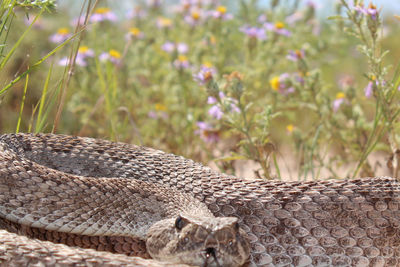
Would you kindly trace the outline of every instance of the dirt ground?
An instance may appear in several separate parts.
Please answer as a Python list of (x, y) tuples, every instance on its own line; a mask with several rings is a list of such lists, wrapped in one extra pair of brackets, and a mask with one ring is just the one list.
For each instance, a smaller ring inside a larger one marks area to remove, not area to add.
[[(277, 159), (282, 179), (283, 181), (298, 181), (323, 179), (327, 179), (332, 177), (329, 171), (325, 169), (322, 169), (317, 177), (313, 178), (310, 172), (305, 178), (303, 173), (300, 177), (299, 174), (299, 170), (298, 161), (293, 154), (292, 155), (287, 150), (286, 153), (281, 153), (286, 157), (278, 156)], [(386, 153), (378, 152), (372, 154), (368, 157), (368, 161), (374, 170), (375, 176), (391, 176), (391, 172), (387, 165), (389, 157)], [(236, 176), (248, 179), (257, 179), (255, 172), (256, 170), (260, 169), (260, 165), (253, 161), (236, 161), (235, 166)], [(349, 178), (347, 173), (351, 173), (355, 170), (355, 165), (345, 165), (334, 170), (344, 179)], [(213, 169), (218, 170), (214, 162), (210, 162), (208, 165)], [(272, 166), (272, 174), (277, 177), (275, 168)], [(361, 178), (364, 176), (357, 176)]]

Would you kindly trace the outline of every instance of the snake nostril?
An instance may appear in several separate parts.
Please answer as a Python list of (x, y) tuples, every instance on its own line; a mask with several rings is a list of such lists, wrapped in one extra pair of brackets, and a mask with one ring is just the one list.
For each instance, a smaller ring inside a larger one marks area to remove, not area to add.
[(206, 255), (207, 258), (211, 256), (215, 258), (216, 254), (215, 256), (215, 248), (211, 247), (209, 247), (205, 249)]

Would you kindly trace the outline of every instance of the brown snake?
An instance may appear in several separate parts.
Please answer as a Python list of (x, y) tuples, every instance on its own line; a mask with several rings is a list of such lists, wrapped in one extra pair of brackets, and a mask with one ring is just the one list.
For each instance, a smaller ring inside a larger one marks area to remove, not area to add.
[[(246, 254), (246, 242), (250, 243), (250, 255), (246, 265), (257, 266), (400, 266), (400, 187), (396, 179), (386, 177), (345, 180), (332, 180), (308, 182), (248, 181), (216, 172), (202, 165), (181, 157), (148, 148), (96, 139), (46, 134), (34, 135), (26, 134), (0, 136), (0, 227), (6, 230), (0, 230), (0, 263), (18, 265), (38, 263), (45, 265), (112, 265), (161, 266), (166, 263), (131, 256), (148, 257), (144, 241), (129, 232), (153, 217), (145, 217), (145, 208), (137, 210), (142, 216), (140, 221), (124, 221), (137, 208), (132, 200), (137, 192), (130, 196), (128, 192), (119, 202), (130, 206), (110, 204), (109, 199), (116, 199), (125, 188), (167, 188), (176, 195), (183, 194), (183, 198), (200, 207), (205, 203), (209, 210), (217, 217), (236, 217), (246, 236), (234, 227), (236, 218), (227, 219), (227, 225), (208, 234), (215, 237), (213, 248), (215, 260), (204, 264), (230, 266), (219, 253), (227, 252), (228, 257), (241, 257)], [(65, 210), (48, 204), (80, 200), (87, 204), (91, 209), (76, 209), (63, 206)], [(108, 187), (102, 194), (91, 188), (72, 181), (85, 181), (94, 179), (99, 188)], [(41, 212), (51, 211), (53, 215), (67, 211), (75, 216), (40, 218)], [(149, 197), (150, 202), (158, 200), (153, 191), (139, 192), (139, 200)], [(49, 197), (50, 201), (33, 202), (32, 199), (45, 199), (50, 187), (58, 194)], [(161, 195), (157, 198), (168, 207), (168, 195)], [(77, 227), (77, 223), (91, 224), (90, 231)], [(68, 223), (57, 228), (47, 226), (60, 221)], [(236, 254), (225, 247), (233, 242)], [(211, 225), (219, 218), (211, 216), (207, 221)], [(193, 235), (197, 237), (203, 221)], [(121, 219), (120, 228), (112, 226)], [(120, 254), (95, 251), (88, 248), (112, 252)], [(84, 198), (70, 200), (71, 195)], [(102, 206), (97, 214), (91, 211)], [(171, 212), (182, 207), (174, 205)], [(92, 232), (103, 228), (104, 232)], [(236, 236), (232, 238), (232, 231), (236, 231)], [(181, 229), (186, 229), (186, 220)], [(27, 219), (19, 221), (18, 216)], [(113, 234), (113, 230), (123, 234)], [(174, 220), (179, 226), (181, 221)], [(93, 222), (97, 218), (101, 223)]]

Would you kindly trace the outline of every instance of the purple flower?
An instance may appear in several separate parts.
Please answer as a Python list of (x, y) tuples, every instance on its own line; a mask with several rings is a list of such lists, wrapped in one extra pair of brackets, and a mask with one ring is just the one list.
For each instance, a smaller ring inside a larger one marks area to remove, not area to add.
[(365, 7), (364, 8), (363, 3), (359, 3), (361, 4), (354, 7), (355, 12), (356, 10), (358, 14), (362, 14), (367, 15), (367, 13)]
[(216, 104), (218, 101), (215, 97), (211, 96), (208, 96), (207, 100), (207, 104)]
[(115, 13), (110, 10), (112, 9), (108, 8), (97, 8), (94, 12), (94, 14), (90, 17), (90, 21), (93, 22), (109, 21), (113, 22), (117, 21), (117, 17)]
[(256, 27), (246, 26), (244, 26), (239, 29), (239, 30), (244, 33), (250, 38), (254, 38), (262, 40), (265, 40), (266, 38), (266, 36), (265, 29)]
[(373, 94), (373, 83), (371, 80), (367, 85), (364, 90), (365, 96), (366, 98), (370, 98)]
[(209, 114), (210, 115), (218, 120), (220, 120), (224, 114), (221, 109), (218, 105), (213, 105), (209, 110), (208, 112)]
[(209, 123), (201, 121), (199, 121), (196, 123), (199, 128), (203, 130), (207, 130), (211, 129), (211, 127)]
[(58, 29), (57, 33), (54, 34), (49, 37), (49, 40), (54, 43), (61, 43), (63, 42), (72, 36), (72, 34), (70, 34), (70, 32), (68, 28), (62, 28)]
[[(44, 24), (41, 18), (40, 17), (38, 18), (37, 19), (33, 25), (34, 28), (38, 29), (42, 29), (44, 28)], [(35, 16), (31, 15), (30, 14), (27, 18), (26, 15), (24, 19), (24, 24), (28, 26), (32, 23), (35, 18)]]
[(370, 6), (367, 10), (367, 14), (370, 16), (371, 16), (372, 19), (375, 20), (377, 15), (378, 15), (378, 11), (375, 6), (373, 6), (370, 2)]
[(282, 73), (279, 77), (281, 82), (283, 82), (288, 79), (290, 78), (290, 77), (289, 73)]
[(71, 20), (70, 25), (73, 27), (77, 27), (79, 25), (84, 25), (85, 20), (85, 16), (79, 16), (81, 17), (77, 17)]
[[(207, 100), (207, 104), (215, 104), (219, 101), (218, 100), (216, 97), (210, 96), (209, 96)], [(221, 98), (221, 100), (225, 98), (225, 94), (221, 91), (219, 91), (218, 96), (220, 100)]]
[(69, 59), (68, 57), (64, 57), (60, 59), (58, 63), (58, 65), (63, 66), (67, 66), (69, 63)]
[(376, 6), (371, 3), (370, 3), (368, 7), (364, 7), (362, 2), (358, 6), (354, 7), (354, 11), (355, 9), (359, 14), (363, 14), (372, 18), (370, 19), (376, 20), (377, 14), (378, 16), (378, 11)]
[(175, 51), (175, 50), (180, 54), (185, 54), (187, 53), (189, 49), (187, 44), (185, 43), (178, 43), (176, 44), (172, 42), (168, 41), (161, 46), (161, 48), (162, 50), (168, 53), (171, 53)]
[(299, 60), (300, 59), (304, 58), (305, 54), (305, 53), (303, 49), (299, 50), (290, 50), (286, 58), (290, 60), (295, 62)]
[(158, 103), (154, 105), (154, 110), (150, 110), (148, 113), (148, 117), (154, 119), (160, 119), (158, 118), (166, 119), (168, 118), (168, 114), (164, 111), (167, 111), (167, 107), (164, 105), (160, 103)]
[(172, 42), (168, 41), (164, 43), (161, 47), (162, 50), (168, 53), (172, 53), (175, 49), (175, 44)]
[(293, 25), (294, 24), (300, 20), (302, 20), (304, 18), (304, 14), (301, 12), (297, 11), (290, 15), (291, 16), (286, 17), (285, 22), (289, 24), (289, 25)]
[(232, 111), (236, 113), (240, 113), (240, 109), (237, 107), (236, 103), (231, 103), (230, 106), (230, 111)]
[(94, 51), (86, 46), (82, 46), (78, 49), (78, 53), (77, 56), (84, 58), (90, 57), (94, 57)]
[(187, 44), (185, 43), (178, 43), (176, 46), (176, 48), (179, 54), (185, 54), (188, 52), (188, 48), (189, 49)]
[(345, 102), (346, 98), (344, 97), (346, 97), (344, 93), (343, 92), (339, 92), (336, 94), (336, 98), (333, 103), (333, 111), (336, 112), (337, 112), (341, 105)]
[(100, 54), (99, 59), (101, 61), (109, 61), (113, 63), (113, 64), (117, 64), (120, 63), (121, 59), (121, 54), (116, 50), (112, 49), (108, 51), (110, 52), (102, 52), (104, 53)]
[(162, 4), (163, 1), (161, 0), (147, 0), (147, 5), (152, 8), (159, 8)]
[(168, 114), (164, 112), (157, 112), (153, 110), (152, 110), (148, 112), (147, 116), (152, 119), (160, 119), (158, 118), (166, 119), (168, 118)]
[(191, 6), (197, 3), (197, 1), (189, 0), (181, 0), (180, 3), (180, 4), (182, 8), (182, 10), (187, 10), (191, 8), (189, 7), (193, 7)]
[(217, 19), (228, 20), (232, 19), (234, 15), (226, 13), (227, 10), (226, 7), (221, 5), (222, 6), (217, 6), (216, 10), (214, 10), (210, 11), (210, 15), (215, 18)]
[(208, 123), (200, 121), (199, 122), (198, 120), (197, 125), (199, 129), (195, 133), (199, 135), (203, 140), (204, 141), (208, 143), (214, 143), (219, 141), (219, 136), (218, 131), (214, 130), (212, 126)]
[(335, 99), (333, 103), (333, 111), (336, 112), (337, 112), (340, 107), (344, 101), (344, 99), (342, 98), (338, 99)]
[(84, 45), (80, 47), (79, 46), (78, 53), (76, 56), (76, 64), (80, 65), (78, 66), (83, 66), (83, 67), (87, 66), (87, 64), (86, 59), (89, 57), (94, 57), (94, 51), (88, 47)]
[(185, 69), (190, 67), (190, 64), (187, 57), (184, 55), (179, 55), (177, 59), (173, 62), (173, 65), (178, 69)]
[(295, 91), (294, 87), (290, 86), (292, 85), (291, 79), (290, 81), (290, 76), (288, 73), (284, 73), (279, 76), (275, 76), (271, 78), (269, 82), (271, 87), (274, 91), (278, 91), (279, 93), (283, 95), (287, 95), (292, 93)]
[(125, 39), (127, 40), (136, 39), (142, 39), (144, 38), (144, 34), (139, 28), (133, 27), (134, 28), (130, 28), (129, 32), (125, 35)]
[[(75, 61), (76, 65), (84, 67), (87, 66), (87, 62), (82, 58), (77, 56)], [(63, 66), (67, 66), (69, 63), (70, 62), (68, 57), (63, 57), (63, 58), (59, 60), (58, 65)]]
[(208, 82), (213, 79), (213, 76), (215, 76), (216, 72), (215, 68), (209, 67), (205, 67), (203, 66), (198, 73), (194, 74), (193, 75), (194, 80), (200, 84), (200, 85), (204, 85)]
[(149, 111), (148, 113), (148, 117), (154, 119), (156, 119), (158, 116), (156, 112), (152, 110), (153, 111)]
[[(87, 66), (87, 61), (85, 60), (89, 57), (94, 57), (94, 51), (86, 46), (81, 46), (78, 50), (77, 57), (76, 55), (75, 63), (79, 66), (83, 66), (83, 67)], [(69, 64), (69, 58), (65, 57), (58, 62), (59, 65), (65, 66)]]
[(300, 75), (296, 75), (295, 78), (296, 81), (303, 85), (304, 85), (305, 81), (303, 77)]
[(126, 16), (128, 19), (132, 19), (136, 18), (141, 19), (145, 18), (147, 16), (147, 12), (142, 8), (139, 6), (138, 6), (133, 9), (128, 10), (126, 14)]
[(166, 28), (171, 28), (172, 26), (172, 20), (168, 18), (162, 17), (158, 17), (156, 23), (156, 24), (159, 29)]
[(265, 14), (261, 14), (263, 15), (260, 15), (257, 19), (258, 22), (262, 24), (266, 22), (267, 20), (267, 18)]
[(291, 32), (285, 28), (285, 27), (284, 23), (280, 22), (276, 22), (275, 24), (270, 23), (266, 22), (268, 23), (264, 23), (264, 27), (269, 31), (272, 31), (280, 35), (289, 36), (291, 35)]
[(342, 88), (346, 90), (354, 85), (354, 77), (350, 75), (341, 75), (341, 76), (338, 81), (338, 85)]
[(206, 18), (206, 13), (203, 11), (197, 8), (192, 8), (189, 13), (185, 15), (184, 20), (187, 23), (192, 26), (194, 26), (199, 25), (202, 21), (203, 23), (205, 16)]

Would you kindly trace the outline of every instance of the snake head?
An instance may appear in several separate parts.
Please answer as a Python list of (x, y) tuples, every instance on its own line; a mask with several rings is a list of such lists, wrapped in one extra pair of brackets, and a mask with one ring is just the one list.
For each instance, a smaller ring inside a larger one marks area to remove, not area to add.
[(238, 219), (234, 217), (200, 218), (182, 214), (175, 218), (171, 218), (160, 221), (151, 226), (147, 234), (146, 243), (147, 251), (154, 259), (176, 263), (181, 263), (198, 266), (240, 266), (244, 264), (249, 257), (250, 249), (247, 235), (244, 230), (239, 227)]

